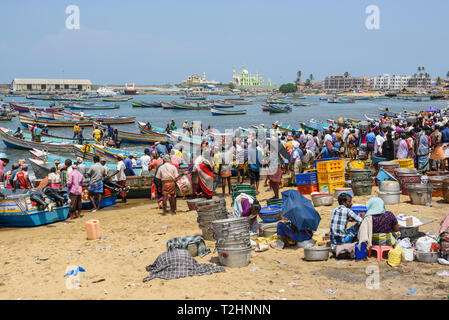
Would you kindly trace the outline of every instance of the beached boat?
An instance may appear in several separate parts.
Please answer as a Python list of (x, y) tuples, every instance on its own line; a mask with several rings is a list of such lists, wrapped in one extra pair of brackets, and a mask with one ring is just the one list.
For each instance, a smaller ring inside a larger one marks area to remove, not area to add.
[(211, 114), (215, 116), (226, 115), (243, 115), (247, 113), (247, 111), (245, 110), (223, 110), (212, 108), (211, 109)]
[(64, 109), (63, 107), (40, 107), (24, 106), (13, 104), (14, 103), (9, 103), (11, 109), (15, 110), (21, 113), (30, 112), (30, 110), (40, 110), (50, 112), (56, 112), (60, 111)]
[[(151, 144), (157, 142), (168, 142), (168, 138), (166, 134), (156, 132), (148, 130), (144, 133), (137, 133), (118, 130), (118, 139), (123, 142), (133, 143), (138, 144)], [(93, 123), (103, 129), (107, 129), (107, 126), (98, 122)]]
[(117, 155), (122, 154), (126, 157), (130, 155), (130, 154), (134, 154), (139, 158), (145, 154), (141, 152), (139, 152), (126, 150), (113, 148), (109, 147), (105, 147), (101, 145), (95, 144), (90, 144), (90, 151), (99, 156), (113, 161), (117, 161)]
[(98, 119), (94, 118), (90, 118), (90, 117), (85, 120), (70, 119), (64, 120), (52, 120), (39, 118), (35, 119), (36, 118), (20, 115), (19, 120), (22, 125), (26, 127), (31, 124), (47, 125), (49, 127), (73, 127), (76, 123), (80, 126), (92, 126), (94, 121), (101, 121), (104, 125), (111, 124), (119, 124), (134, 123), (136, 118), (134, 117), (119, 116), (107, 118), (106, 117), (102, 117)]
[(297, 132), (299, 131), (299, 128), (294, 127), (286, 125), (280, 125), (276, 123), (273, 123), (272, 125), (274, 129), (280, 128), (279, 129), (279, 130), (287, 132), (289, 132), (289, 133), (294, 131)]
[(328, 123), (324, 123), (313, 121), (309, 121), (305, 123), (300, 123), (302, 127), (310, 132), (312, 132), (315, 130), (317, 130), (323, 132), (324, 130), (329, 128), (330, 124)]
[(12, 148), (29, 150), (34, 148), (48, 151), (54, 153), (72, 153), (74, 150), (73, 145), (77, 143), (75, 140), (65, 140), (57, 139), (46, 137), (42, 137), (40, 142), (32, 141), (30, 135), (26, 133), (23, 133), (23, 139), (13, 136), (14, 131), (6, 128), (0, 127), (0, 137), (3, 141), (6, 146)]
[(5, 227), (34, 227), (68, 219), (69, 210), (69, 206), (65, 205), (60, 207), (53, 207), (51, 211), (48, 210), (42, 211), (32, 204), (29, 194), (18, 194), (7, 196), (3, 199), (0, 199), (0, 226)]
[[(76, 141), (71, 137), (69, 137), (54, 135), (55, 134), (45, 133), (43, 131), (42, 136), (43, 136), (55, 139), (64, 140)], [(90, 138), (83, 138), (83, 142), (86, 143), (93, 143), (94, 141), (94, 139)]]
[(173, 109), (180, 110), (206, 110), (210, 109), (210, 105), (209, 104), (205, 105), (201, 104), (184, 104), (174, 101), (172, 102), (173, 108)]
[[(108, 189), (104, 188), (104, 190), (100, 206), (100, 210), (102, 208), (111, 206), (116, 204), (116, 201), (119, 193), (115, 192), (112, 192)], [(83, 185), (82, 202), (82, 209), (85, 210), (89, 210), (93, 208), (93, 206), (88, 196), (88, 185)], [(98, 205), (98, 201), (96, 197), (95, 200), (94, 200), (97, 206)]]

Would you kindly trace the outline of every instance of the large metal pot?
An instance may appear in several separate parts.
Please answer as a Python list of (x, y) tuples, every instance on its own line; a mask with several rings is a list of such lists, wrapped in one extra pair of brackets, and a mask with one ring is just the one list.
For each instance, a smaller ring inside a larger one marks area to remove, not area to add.
[(312, 202), (315, 207), (324, 206), (330, 206), (332, 205), (334, 200), (334, 196), (331, 194), (327, 194), (329, 195), (313, 195), (312, 198)]
[(383, 192), (379, 191), (378, 194), (379, 198), (381, 198), (384, 202), (386, 204), (396, 204), (400, 202), (400, 199), (401, 191), (391, 192)]
[(304, 248), (304, 256), (305, 260), (310, 261), (321, 261), (328, 260), (329, 254), (331, 247), (307, 247), (309, 248)]
[(382, 181), (379, 187), (379, 191), (389, 193), (394, 192), (400, 192), (401, 188), (399, 183), (395, 181)]
[(432, 184), (411, 184), (407, 186), (407, 191), (413, 204), (422, 205), (426, 205), (432, 202), (432, 192), (433, 188)]

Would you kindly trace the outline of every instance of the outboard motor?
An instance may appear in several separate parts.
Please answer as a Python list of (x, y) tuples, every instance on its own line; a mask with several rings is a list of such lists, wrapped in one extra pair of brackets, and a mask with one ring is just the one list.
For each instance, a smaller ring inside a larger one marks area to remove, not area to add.
[(124, 187), (116, 183), (109, 177), (105, 177), (103, 180), (103, 183), (104, 187), (109, 189), (113, 191), (114, 192), (119, 192), (124, 190), (124, 191), (128, 192), (130, 188), (129, 186)]
[(44, 193), (40, 190), (39, 189), (35, 189), (30, 191), (30, 199), (37, 204), (38, 209), (42, 211), (43, 210), (47, 207), (50, 202), (49, 200), (48, 203), (45, 201), (46, 197)]
[[(49, 198), (55, 202), (58, 207), (62, 206), (63, 204), (67, 202), (67, 197), (61, 194), (61, 193), (58, 189), (48, 188), (50, 187), (46, 187), (44, 188), (43, 189), (43, 193)], [(61, 191), (64, 192), (65, 194), (65, 191)]]

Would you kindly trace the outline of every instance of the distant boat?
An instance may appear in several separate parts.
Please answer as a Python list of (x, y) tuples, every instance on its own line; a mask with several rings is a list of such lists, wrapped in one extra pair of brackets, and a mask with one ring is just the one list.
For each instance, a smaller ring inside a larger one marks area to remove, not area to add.
[(95, 103), (87, 104), (81, 103), (77, 103), (75, 104), (71, 104), (67, 106), (71, 109), (84, 110), (107, 110), (116, 109), (120, 108), (120, 104), (93, 104)]
[(214, 108), (233, 108), (234, 106), (234, 104), (227, 102), (229, 103), (216, 101), (214, 103)]
[(192, 104), (184, 104), (173, 101), (172, 104), (174, 109), (183, 110), (206, 110), (210, 109), (210, 105), (208, 104), (203, 105), (199, 104), (194, 105)]
[(175, 108), (173, 106), (173, 104), (166, 102), (161, 101), (161, 105), (163, 109), (171, 109)]
[(102, 101), (107, 102), (126, 102), (133, 99), (133, 97), (109, 97), (107, 98), (102, 98)]
[(269, 112), (272, 113), (287, 113), (292, 111), (292, 109), (290, 105), (281, 106), (272, 104), (268, 104), (270, 105), (265, 105)]
[(231, 102), (231, 100), (234, 105), (249, 105), (253, 104), (253, 101), (249, 100), (237, 99), (239, 100), (232, 100), (226, 99), (224, 100), (225, 104), (227, 102)]
[(223, 115), (243, 115), (247, 113), (247, 111), (245, 110), (222, 110), (213, 108), (209, 109), (211, 110), (212, 115), (216, 116)]
[(30, 110), (39, 110), (51, 112), (56, 112), (60, 111), (64, 109), (63, 107), (30, 107), (22, 106), (11, 103), (9, 103), (11, 109), (15, 110), (21, 113), (30, 112)]
[[(140, 133), (129, 132), (120, 130), (116, 130), (118, 131), (118, 139), (124, 142), (132, 143), (137, 144), (149, 144), (157, 142), (168, 142), (168, 138), (166, 134), (156, 132), (152, 131), (149, 131), (144, 134)], [(106, 125), (96, 122), (92, 123), (98, 126), (102, 129), (107, 129)]]
[(131, 101), (132, 108), (133, 107), (142, 107), (142, 103), (144, 102)]
[(204, 96), (197, 96), (194, 95), (190, 96), (183, 96), (182, 99), (185, 100), (206, 100), (206, 97)]
[(130, 83), (125, 85), (125, 89), (124, 91), (125, 95), (135, 95), (137, 92), (134, 86), (134, 83)]

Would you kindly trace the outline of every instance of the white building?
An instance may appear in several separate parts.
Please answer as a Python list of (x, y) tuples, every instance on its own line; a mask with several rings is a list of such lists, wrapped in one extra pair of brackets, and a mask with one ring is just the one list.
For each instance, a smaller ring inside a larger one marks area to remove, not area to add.
[(82, 79), (35, 79), (17, 78), (13, 78), (12, 85), (13, 91), (87, 91), (91, 89), (92, 84), (90, 80)]
[(385, 74), (385, 75), (373, 77), (370, 80), (371, 89), (376, 90), (400, 90), (409, 87), (409, 82), (412, 78), (412, 76), (402, 75), (391, 75)]

